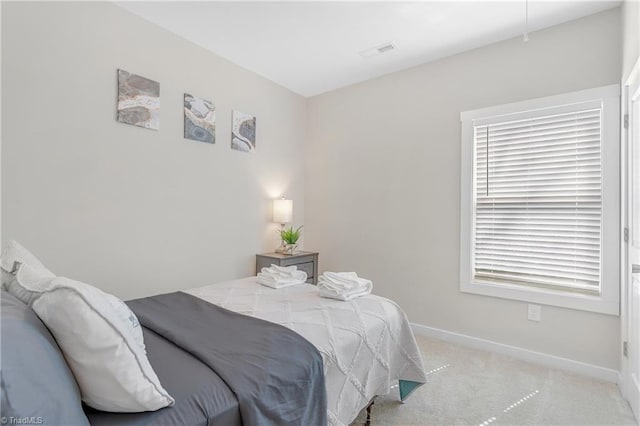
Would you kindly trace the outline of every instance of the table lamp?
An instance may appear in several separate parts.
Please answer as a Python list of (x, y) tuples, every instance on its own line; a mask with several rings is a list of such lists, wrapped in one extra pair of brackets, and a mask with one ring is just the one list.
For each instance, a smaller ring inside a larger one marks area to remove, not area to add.
[[(283, 199), (273, 200), (273, 222), (281, 224), (280, 232), (284, 230), (285, 225), (292, 222), (293, 208), (293, 204), (292, 200), (288, 200), (283, 197)], [(281, 238), (281, 245), (276, 250), (277, 253), (283, 253), (286, 251), (286, 247), (285, 243)]]

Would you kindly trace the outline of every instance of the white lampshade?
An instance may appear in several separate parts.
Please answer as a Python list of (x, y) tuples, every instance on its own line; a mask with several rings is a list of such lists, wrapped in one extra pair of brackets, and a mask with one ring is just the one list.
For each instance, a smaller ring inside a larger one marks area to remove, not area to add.
[(292, 200), (288, 200), (283, 198), (281, 199), (273, 201), (273, 222), (283, 224), (292, 222), (293, 208), (293, 204)]

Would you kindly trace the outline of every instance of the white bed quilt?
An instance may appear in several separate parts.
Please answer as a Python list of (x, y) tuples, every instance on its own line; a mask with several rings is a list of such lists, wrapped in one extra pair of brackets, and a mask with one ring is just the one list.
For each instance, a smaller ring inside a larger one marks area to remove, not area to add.
[(399, 380), (422, 383), (427, 381), (419, 349), (405, 314), (393, 301), (372, 294), (346, 302), (320, 297), (316, 285), (302, 284), (280, 289), (273, 289), (258, 284), (255, 276), (184, 291), (226, 309), (282, 325), (295, 331), (316, 346), (323, 356), (328, 405), (328, 417), (330, 425), (349, 425), (375, 395), (386, 395)]

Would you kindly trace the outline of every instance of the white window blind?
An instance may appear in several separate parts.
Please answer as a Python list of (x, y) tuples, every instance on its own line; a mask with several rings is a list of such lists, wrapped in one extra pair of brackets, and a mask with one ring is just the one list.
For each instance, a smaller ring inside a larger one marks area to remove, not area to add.
[(556, 289), (598, 295), (601, 290), (602, 180), (601, 174), (602, 106), (578, 108), (535, 112), (525, 119), (473, 123), (474, 151), (474, 236), (472, 260), (474, 280)]

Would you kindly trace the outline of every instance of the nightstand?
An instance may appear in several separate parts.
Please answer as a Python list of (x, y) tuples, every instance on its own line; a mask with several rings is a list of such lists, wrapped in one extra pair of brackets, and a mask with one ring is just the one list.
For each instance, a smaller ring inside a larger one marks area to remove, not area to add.
[(318, 273), (318, 253), (314, 252), (301, 251), (292, 255), (287, 255), (279, 253), (272, 253), (256, 254), (256, 275), (264, 267), (270, 267), (272, 264), (280, 266), (290, 266), (295, 265), (298, 270), (304, 271), (307, 275), (307, 283), (315, 285), (317, 283)]

